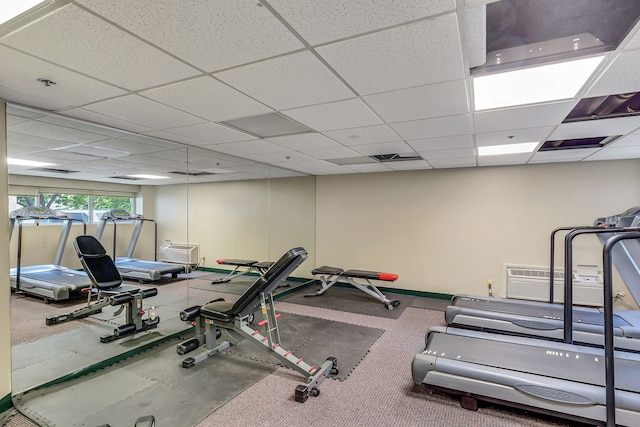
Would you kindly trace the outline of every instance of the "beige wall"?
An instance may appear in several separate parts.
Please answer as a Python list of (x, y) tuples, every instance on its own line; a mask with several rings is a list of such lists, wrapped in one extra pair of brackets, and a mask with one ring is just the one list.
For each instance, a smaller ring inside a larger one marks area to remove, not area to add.
[[(399, 274), (399, 280), (390, 286), (406, 289), (444, 293), (487, 294), (487, 280), (491, 279), (498, 291), (502, 286), (503, 263), (549, 266), (549, 233), (558, 226), (575, 225), (590, 225), (596, 217), (622, 212), (629, 207), (640, 204), (640, 160), (630, 160), (501, 167), (417, 171), (317, 177), (317, 246), (316, 263), (342, 267), (386, 271)], [(602, 264), (595, 240), (585, 237), (581, 242), (577, 241), (574, 259), (578, 262)]]
[(184, 242), (184, 212), (180, 207), (188, 199), (188, 242), (200, 244), (200, 256), (205, 258), (205, 267), (220, 267), (215, 261), (220, 258), (254, 259), (260, 261), (275, 260), (291, 247), (302, 246), (310, 253), (310, 258), (297, 270), (296, 275), (308, 275), (314, 264), (313, 255), (315, 244), (315, 179), (311, 177), (231, 182), (190, 184), (187, 191), (184, 186), (165, 186), (157, 188), (156, 209), (158, 215), (160, 243), (164, 240)]
[[(9, 249), (8, 245), (0, 245), (0, 401), (11, 393), (11, 340), (10, 307), (9, 262)], [(6, 162), (2, 162), (2, 170), (0, 170), (0, 225), (0, 241), (8, 241), (8, 194), (7, 171)], [(0, 99), (0, 158), (5, 159), (7, 154), (6, 133), (5, 105), (4, 100)]]

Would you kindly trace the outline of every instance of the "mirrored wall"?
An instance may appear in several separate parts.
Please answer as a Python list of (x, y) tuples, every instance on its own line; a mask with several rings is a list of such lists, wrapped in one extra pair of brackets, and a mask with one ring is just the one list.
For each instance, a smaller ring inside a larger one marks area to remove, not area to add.
[[(125, 284), (159, 289), (157, 295), (144, 301), (145, 306), (161, 319), (157, 327), (114, 342), (100, 343), (100, 336), (111, 333), (124, 318), (109, 307), (84, 319), (48, 324), (46, 318), (57, 318), (87, 305), (84, 295), (67, 300), (46, 300), (30, 292), (11, 294), (13, 357), (13, 394), (20, 393), (101, 361), (113, 359), (138, 347), (169, 337), (191, 326), (179, 320), (179, 310), (209, 301), (221, 293), (212, 284), (211, 276), (233, 267), (217, 264), (216, 259), (229, 258), (274, 261), (290, 248), (301, 246), (309, 251), (309, 258), (295, 273), (295, 277), (309, 277), (315, 263), (315, 178), (250, 160), (237, 158), (210, 150), (97, 125), (17, 105), (7, 105), (8, 158), (38, 163), (9, 164), (9, 196), (30, 195), (36, 201), (39, 195), (63, 194), (69, 204), (71, 195), (84, 194), (96, 200), (106, 196), (130, 197), (133, 212), (145, 218), (133, 255), (137, 260), (157, 260), (164, 245), (196, 247), (196, 255), (190, 254), (194, 269), (187, 273), (164, 276), (160, 281), (139, 283), (133, 279), (125, 279)], [(19, 232), (17, 227), (10, 242), (10, 267), (17, 268), (20, 239), (20, 268), (53, 264), (63, 224), (53, 221), (25, 221)], [(100, 240), (110, 256), (120, 257), (126, 255), (137, 221), (105, 221)], [(60, 263), (65, 269), (82, 270), (73, 246), (73, 238), (82, 234), (94, 235), (106, 206), (94, 203), (85, 225), (80, 220), (73, 223)], [(90, 210), (80, 203), (70, 210), (81, 216)]]

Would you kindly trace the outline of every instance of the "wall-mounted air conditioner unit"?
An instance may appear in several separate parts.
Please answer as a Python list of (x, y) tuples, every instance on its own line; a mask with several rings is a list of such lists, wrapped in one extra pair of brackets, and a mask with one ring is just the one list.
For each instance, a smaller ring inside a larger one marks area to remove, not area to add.
[(159, 261), (183, 264), (187, 264), (193, 266), (197, 265), (199, 260), (199, 244), (192, 244), (168, 242), (160, 246), (158, 259)]
[[(521, 299), (548, 302), (549, 298), (549, 267), (510, 265), (504, 264), (505, 273), (506, 293), (507, 298)], [(597, 266), (587, 265), (578, 265), (577, 269), (573, 271), (573, 305), (603, 306), (603, 282), (601, 274)], [(554, 302), (561, 303), (564, 299), (564, 268), (554, 268)]]

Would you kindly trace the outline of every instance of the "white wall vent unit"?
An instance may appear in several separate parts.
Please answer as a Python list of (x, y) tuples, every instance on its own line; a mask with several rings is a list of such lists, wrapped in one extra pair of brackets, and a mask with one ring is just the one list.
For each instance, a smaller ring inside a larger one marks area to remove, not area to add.
[(193, 266), (198, 264), (199, 260), (199, 244), (192, 244), (168, 242), (160, 246), (158, 259), (159, 261), (183, 264), (188, 264)]
[[(549, 302), (549, 267), (513, 265), (505, 265), (506, 298), (510, 298)], [(574, 305), (580, 305), (601, 307), (603, 303), (603, 282), (601, 274), (597, 266), (587, 265), (578, 265), (573, 274), (573, 301)], [(561, 303), (564, 299), (564, 268), (554, 268), (554, 302)]]

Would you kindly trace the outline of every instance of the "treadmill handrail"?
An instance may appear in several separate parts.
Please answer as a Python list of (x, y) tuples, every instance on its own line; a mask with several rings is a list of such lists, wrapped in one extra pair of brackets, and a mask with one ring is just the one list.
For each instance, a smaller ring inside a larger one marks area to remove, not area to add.
[(605, 327), (604, 331), (605, 353), (605, 384), (606, 402), (607, 426), (615, 427), (615, 383), (614, 354), (613, 311), (613, 297), (612, 272), (613, 268), (612, 264), (612, 250), (617, 243), (623, 240), (636, 239), (640, 239), (640, 229), (636, 228), (633, 232), (628, 228), (625, 233), (615, 235), (608, 239), (603, 248), (603, 275), (604, 321)]
[[(619, 233), (635, 232), (640, 231), (639, 227), (632, 227), (622, 228), (613, 227), (609, 228), (595, 228), (576, 229), (568, 233), (565, 237), (565, 258), (564, 262), (565, 266), (564, 289), (564, 343), (573, 344), (573, 278), (571, 273), (573, 266), (573, 246), (572, 248), (573, 239), (579, 235), (586, 234)], [(607, 301), (603, 302), (606, 306)]]
[(554, 303), (554, 281), (555, 267), (554, 269), (555, 261), (555, 235), (560, 231), (571, 231), (579, 229), (583, 229), (594, 228), (594, 226), (566, 226), (564, 227), (559, 227), (553, 230), (550, 237), (550, 268), (549, 291), (549, 303)]

